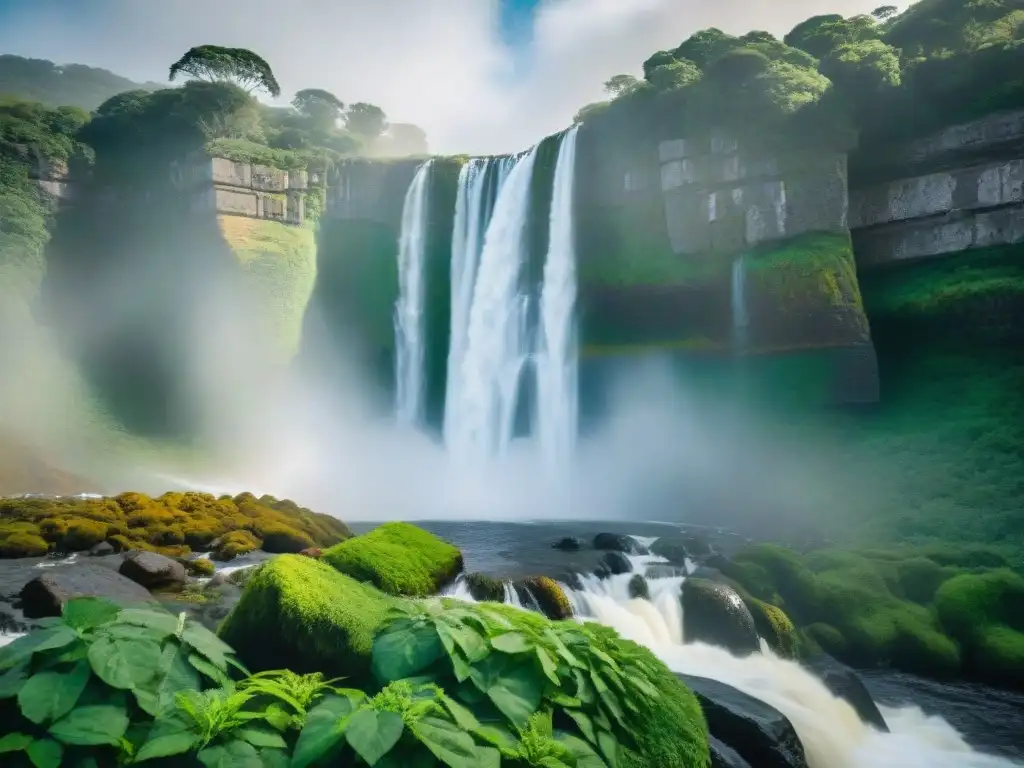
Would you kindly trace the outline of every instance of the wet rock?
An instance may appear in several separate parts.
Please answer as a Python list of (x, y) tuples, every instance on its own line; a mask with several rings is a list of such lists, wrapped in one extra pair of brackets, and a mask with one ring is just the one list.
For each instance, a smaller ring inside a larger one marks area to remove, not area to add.
[(631, 599), (639, 599), (650, 600), (650, 593), (648, 583), (644, 576), (638, 573), (631, 578), (628, 584), (628, 593)]
[(702, 579), (720, 583), (728, 583), (728, 580), (720, 570), (703, 565), (697, 567), (690, 576), (692, 578)]
[(467, 587), (471, 595), (475, 600), (482, 601), (502, 602), (504, 598), (504, 586), (503, 582), (499, 580), (482, 573), (470, 573), (465, 578)]
[(713, 555), (713, 549), (706, 539), (700, 536), (694, 535), (689, 535), (682, 537), (681, 542), (692, 557), (703, 557)]
[(645, 570), (645, 575), (647, 579), (651, 579), (672, 578), (687, 575), (684, 568), (668, 564), (659, 564), (655, 563), (647, 566)]
[(159, 553), (139, 551), (128, 554), (125, 558), (119, 570), (120, 574), (149, 589), (179, 589), (185, 584), (187, 577), (186, 568), (180, 563)]
[(726, 585), (692, 577), (683, 582), (680, 598), (683, 610), (684, 642), (702, 642), (722, 647), (737, 655), (744, 655), (759, 651), (758, 635), (751, 613), (735, 590)]
[(733, 749), (714, 737), (709, 735), (708, 741), (711, 759), (711, 768), (752, 768), (750, 764), (738, 753)]
[(207, 589), (210, 589), (218, 587), (228, 582), (228, 577), (222, 572), (216, 572), (207, 583)]
[(541, 613), (553, 620), (561, 620), (571, 618), (573, 614), (572, 606), (560, 585), (551, 578), (541, 576), (524, 579), (516, 585), (517, 589), (522, 588), (532, 599)]
[(632, 572), (632, 565), (626, 556), (620, 552), (616, 551), (611, 552), (606, 552), (601, 559), (601, 565), (599, 566), (607, 575), (616, 575)]
[(822, 653), (807, 661), (807, 665), (834, 695), (850, 704), (864, 723), (884, 732), (889, 732), (889, 727), (861, 678), (854, 670), (826, 654)]
[(146, 589), (110, 568), (101, 566), (84, 565), (73, 568), (52, 569), (27, 583), (20, 592), (23, 612), (27, 618), (39, 618), (61, 615), (64, 605), (68, 600), (80, 597), (100, 597), (122, 605), (130, 605), (150, 602), (153, 598)]
[(552, 544), (552, 548), (564, 551), (578, 551), (582, 545), (579, 539), (575, 537), (563, 537)]
[(657, 539), (651, 544), (650, 549), (651, 554), (664, 558), (674, 565), (683, 566), (690, 554), (683, 540), (677, 537), (667, 537)]
[(89, 551), (89, 556), (105, 556), (115, 554), (115, 548), (111, 543), (104, 541), (93, 546)]
[[(737, 754), (750, 765), (760, 768), (809, 768), (803, 746), (791, 722), (778, 710), (726, 684), (706, 678), (677, 673), (678, 678), (694, 692), (705, 714), (710, 735)], [(725, 762), (723, 767), (737, 764)]]
[(648, 554), (648, 549), (630, 536), (623, 534), (599, 533), (594, 537), (593, 544), (594, 549), (605, 550), (630, 554)]

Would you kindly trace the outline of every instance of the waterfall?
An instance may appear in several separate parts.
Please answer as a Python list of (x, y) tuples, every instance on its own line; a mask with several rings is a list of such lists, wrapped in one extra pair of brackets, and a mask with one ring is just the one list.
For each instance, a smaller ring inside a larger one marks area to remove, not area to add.
[(550, 215), (549, 244), (545, 262), (540, 303), (540, 337), (536, 368), (538, 382), (537, 425), (542, 452), (549, 466), (558, 466), (570, 457), (575, 446), (578, 409), (578, 378), (577, 339), (575, 313), (577, 289), (574, 232), (574, 193), (575, 163), (578, 126), (574, 126), (566, 134), (561, 143), (556, 164)]
[(450, 446), (454, 438), (459, 396), (460, 372), (465, 353), (468, 331), (468, 325), (483, 239), (494, 205), (496, 195), (501, 188), (514, 162), (512, 158), (474, 158), (463, 166), (459, 175), (456, 201), (451, 262), (451, 318), (444, 425), (444, 442)]
[(398, 273), (399, 291), (394, 314), (396, 361), (396, 419), (400, 424), (416, 425), (421, 422), (423, 414), (425, 339), (424, 319), (426, 242), (428, 215), (429, 174), (433, 161), (429, 159), (419, 167), (406, 194), (403, 206), (398, 256)]
[(746, 291), (746, 272), (743, 255), (738, 255), (732, 263), (731, 286), (731, 302), (734, 352), (742, 353), (747, 346), (749, 321)]
[[(649, 648), (674, 672), (718, 680), (772, 706), (789, 719), (803, 744), (810, 768), (1014, 768), (1017, 764), (1007, 759), (975, 752), (951, 726), (939, 717), (925, 717), (917, 707), (879, 708), (892, 732), (884, 733), (866, 726), (847, 702), (834, 696), (818, 677), (798, 663), (777, 657), (762, 641), (762, 652), (740, 657), (708, 644), (682, 642), (684, 621), (680, 598), (683, 577), (654, 578), (652, 569), (647, 578), (650, 600), (629, 597), (628, 584), (634, 573), (623, 574), (600, 579), (592, 575), (579, 575), (580, 590), (562, 586), (580, 622), (595, 621), (615, 629), (621, 636)], [(630, 556), (634, 571), (644, 573), (647, 566), (661, 559), (650, 556)], [(450, 597), (473, 601), (461, 579), (445, 593)], [(505, 603), (522, 605), (514, 590), (506, 584)]]
[(537, 151), (536, 146), (515, 162), (498, 193), (484, 239), (473, 287), (464, 345), (455, 375), (449, 379), (448, 387), (456, 386), (446, 434), (450, 451), (461, 461), (504, 453), (511, 439), (521, 369), (529, 352), (527, 328), (528, 297), (521, 290), (520, 277), (526, 258), (526, 230), (531, 198), (531, 184)]

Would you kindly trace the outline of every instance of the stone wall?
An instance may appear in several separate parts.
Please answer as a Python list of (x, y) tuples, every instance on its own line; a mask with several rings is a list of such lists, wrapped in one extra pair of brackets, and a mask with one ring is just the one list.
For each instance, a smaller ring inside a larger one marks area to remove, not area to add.
[(955, 253), (969, 249), (1024, 242), (1024, 111), (998, 114), (980, 121), (950, 127), (894, 150), (891, 159), (901, 168), (939, 168), (930, 172), (863, 185), (851, 191), (850, 222), (859, 267), (863, 268)]
[(396, 228), (400, 226), (402, 209), (406, 192), (418, 167), (423, 163), (422, 159), (391, 161), (353, 159), (340, 163), (328, 178), (325, 217), (342, 220), (364, 220)]
[(236, 162), (223, 158), (209, 158), (201, 157), (174, 164), (171, 170), (172, 182), (179, 188), (192, 194), (194, 210), (278, 221), (289, 224), (300, 225), (305, 221), (305, 194), (310, 182), (307, 171), (287, 171), (265, 166)]

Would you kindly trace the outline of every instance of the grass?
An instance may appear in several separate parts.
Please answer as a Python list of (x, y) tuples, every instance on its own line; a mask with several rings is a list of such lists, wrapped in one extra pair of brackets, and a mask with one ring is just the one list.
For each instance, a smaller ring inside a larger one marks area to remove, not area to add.
[(430, 533), (407, 523), (395, 522), (382, 525), (371, 531), (330, 548), (323, 553), (323, 560), (341, 572), (361, 581), (372, 583), (387, 594), (420, 597), (437, 593), (442, 585), (456, 576), (462, 567), (462, 556), (458, 549)]
[(260, 303), (261, 319), (267, 324), (282, 355), (288, 359), (298, 350), (304, 314), (316, 280), (316, 252), (315, 233), (311, 225), (297, 227), (279, 222), (253, 219), (239, 216), (218, 216), (218, 224), (223, 237), (238, 259), (255, 290)]
[(393, 600), (372, 587), (340, 573), (325, 563), (299, 555), (283, 555), (262, 566), (246, 587), (240, 601), (219, 630), (220, 637), (235, 649), (242, 661), (254, 671), (287, 668), (297, 673), (322, 672), (326, 677), (347, 676), (346, 685), (356, 685), (369, 679), (371, 646), (374, 633), (382, 623)]

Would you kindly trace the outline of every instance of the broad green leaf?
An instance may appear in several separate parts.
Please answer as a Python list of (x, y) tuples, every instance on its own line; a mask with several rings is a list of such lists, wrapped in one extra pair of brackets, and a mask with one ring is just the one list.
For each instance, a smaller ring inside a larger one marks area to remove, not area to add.
[[(541, 701), (546, 683), (544, 678), (538, 674), (533, 663), (514, 656), (488, 657), (480, 667), (484, 667), (479, 675), (474, 667), (473, 681), (487, 696), (497, 709), (515, 725), (522, 728), (526, 727), (529, 716), (537, 710)], [(497, 663), (491, 663), (493, 657)]]
[(471, 736), (452, 724), (434, 717), (427, 717), (410, 725), (410, 729), (418, 740), (426, 746), (438, 760), (451, 768), (478, 768), (476, 744)]
[(557, 673), (557, 666), (545, 649), (537, 645), (536, 650), (536, 654), (546, 677), (556, 686), (562, 684)]
[(0, 737), (0, 754), (22, 751), (33, 741), (32, 737), (21, 733), (13, 732)]
[(185, 629), (182, 635), (182, 641), (186, 643), (208, 659), (213, 664), (223, 670), (227, 670), (227, 658), (233, 654), (233, 649), (221, 640), (209, 630), (199, 624), (189, 624)]
[(243, 727), (235, 729), (232, 733), (234, 737), (245, 741), (258, 748), (262, 748), (283, 749), (287, 748), (287, 744), (280, 734), (267, 728), (253, 727)]
[(9, 698), (17, 695), (21, 688), (29, 678), (29, 670), (31, 659), (26, 657), (22, 662), (4, 672), (0, 677), (0, 699)]
[(475, 751), (476, 768), (500, 768), (501, 764), (501, 754), (498, 749), (490, 747), (476, 746)]
[(596, 730), (593, 722), (589, 715), (581, 711), (570, 709), (564, 709), (564, 713), (574, 720), (580, 731), (589, 742), (595, 746), (598, 744)]
[(470, 710), (447, 695), (442, 693), (440, 699), (458, 726), (468, 732), (480, 727), (480, 723)]
[(264, 714), (264, 718), (269, 725), (279, 731), (283, 731), (290, 727), (295, 717), (282, 706), (278, 704), (271, 704)]
[(264, 768), (257, 749), (245, 741), (235, 740), (223, 745), (208, 747), (200, 751), (197, 755), (198, 760), (207, 768)]
[(63, 748), (59, 743), (51, 739), (45, 738), (33, 741), (26, 750), (28, 756), (30, 760), (35, 768), (57, 768), (61, 765), (63, 754)]
[(488, 655), (490, 651), (486, 638), (478, 632), (468, 627), (459, 627), (457, 628), (452, 628), (452, 635), (454, 640), (462, 650), (469, 662), (474, 663), (480, 660)]
[(178, 617), (164, 611), (141, 609), (125, 609), (118, 614), (118, 622), (146, 627), (159, 631), (166, 637), (176, 634), (178, 627)]
[(68, 601), (63, 608), (62, 616), (65, 624), (74, 629), (81, 631), (97, 627), (114, 620), (120, 611), (120, 607), (106, 600), (93, 597), (84, 597)]
[(74, 630), (67, 626), (60, 624), (49, 628), (35, 630), (17, 639), (0, 649), (0, 670), (6, 670), (29, 658), (35, 653), (63, 647), (77, 640), (78, 636)]
[(120, 640), (144, 640), (161, 643), (168, 637), (162, 630), (140, 625), (121, 623), (115, 623), (100, 628), (97, 634), (101, 637), (108, 637)]
[(24, 684), (18, 694), (18, 702), (20, 710), (25, 717), (38, 725), (61, 718), (73, 709), (89, 681), (90, 671), (87, 661), (77, 663), (71, 671), (64, 673), (49, 671), (36, 674)]
[(566, 747), (575, 761), (575, 768), (608, 768), (605, 762), (591, 746), (575, 736), (557, 730), (554, 735), (556, 740)]
[(188, 663), (196, 670), (212, 680), (222, 687), (227, 685), (230, 680), (226, 672), (219, 668), (202, 656), (196, 653), (188, 654)]
[(533, 649), (534, 645), (526, 636), (519, 632), (509, 632), (495, 637), (491, 639), (491, 644), (494, 649), (504, 653), (513, 654), (524, 653)]
[(598, 746), (609, 768), (618, 768), (620, 747), (618, 742), (610, 732), (602, 730), (597, 732), (598, 740)]
[(627, 728), (624, 718), (624, 714), (617, 698), (613, 692), (609, 690), (605, 690), (600, 695), (600, 702), (609, 713), (623, 728)]
[(50, 726), (49, 733), (64, 744), (80, 746), (118, 745), (125, 733), (129, 723), (127, 713), (123, 708), (104, 705), (79, 707), (73, 710), (67, 715)]
[(375, 637), (372, 650), (372, 667), (375, 677), (382, 683), (408, 678), (425, 669), (442, 656), (444, 649), (435, 631), (431, 628), (408, 631), (387, 631)]
[(344, 734), (340, 725), (342, 720), (352, 712), (353, 706), (350, 700), (341, 696), (328, 696), (308, 713), (305, 724), (300, 733), (292, 758), (292, 768), (305, 768), (329, 754), (343, 742)]
[(88, 658), (94, 672), (99, 678), (112, 687), (122, 689), (130, 689), (144, 686), (156, 676), (161, 659), (161, 648), (157, 643), (150, 640), (120, 640), (104, 636), (96, 640), (89, 649)]
[(199, 675), (186, 659), (186, 650), (174, 643), (168, 643), (161, 653), (161, 659), (157, 676), (146, 683), (131, 689), (137, 702), (142, 709), (149, 714), (155, 716), (172, 708), (175, 703), (175, 697), (178, 692), (186, 690), (197, 690), (201, 687)]
[(478, 727), (472, 732), (476, 735), (499, 748), (508, 750), (513, 749), (517, 746), (517, 740), (507, 728), (491, 724), (486, 724)]
[(366, 762), (372, 766), (395, 746), (401, 737), (405, 726), (401, 716), (393, 712), (362, 709), (353, 714), (348, 720), (344, 730), (345, 739), (355, 752)]
[(193, 749), (200, 741), (200, 736), (190, 729), (189, 723), (180, 717), (170, 717), (157, 720), (147, 739), (136, 755), (134, 762), (142, 762), (147, 760), (172, 756), (185, 753)]
[(259, 758), (261, 762), (261, 768), (290, 768), (290, 760), (287, 750), (277, 749), (265, 748), (258, 750)]

